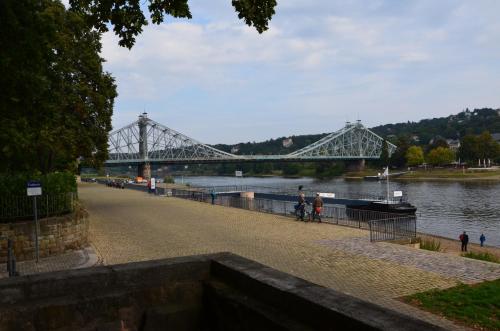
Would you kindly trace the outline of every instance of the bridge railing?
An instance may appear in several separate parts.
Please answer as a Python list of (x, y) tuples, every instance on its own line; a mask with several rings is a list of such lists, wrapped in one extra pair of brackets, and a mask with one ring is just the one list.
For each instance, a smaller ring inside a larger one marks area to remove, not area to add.
[[(370, 230), (370, 241), (389, 240), (412, 237), (416, 237), (416, 217), (406, 215), (375, 211), (354, 209), (341, 205), (324, 205), (321, 214), (321, 218), (322, 222)], [(224, 195), (217, 195), (214, 200), (213, 203), (219, 205), (281, 215), (289, 217), (296, 217), (296, 203), (292, 201), (266, 199), (258, 198), (247, 198)], [(171, 189), (172, 196), (182, 198), (208, 203), (212, 202), (212, 195), (202, 190), (193, 190)], [(306, 205), (306, 219), (312, 210), (312, 205)]]

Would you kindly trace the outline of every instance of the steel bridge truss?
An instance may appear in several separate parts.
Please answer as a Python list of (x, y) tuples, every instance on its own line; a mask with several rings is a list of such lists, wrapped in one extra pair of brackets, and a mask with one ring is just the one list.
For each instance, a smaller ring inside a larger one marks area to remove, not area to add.
[[(382, 152), (384, 139), (363, 126), (359, 120), (357, 123), (347, 123), (345, 127), (338, 131), (330, 134), (315, 142), (286, 156), (305, 160), (312, 159), (378, 159)], [(387, 142), (387, 148), (390, 156), (396, 149), (396, 145)]]
[(109, 159), (105, 163), (136, 163), (165, 161), (190, 162), (198, 162), (222, 160), (237, 158), (237, 156), (214, 148), (197, 141), (180, 133), (143, 116), (137, 121), (123, 128), (109, 134)]
[[(133, 123), (109, 134), (109, 158), (105, 163), (110, 164), (122, 164), (156, 162), (165, 163), (199, 163), (222, 162), (269, 161), (302, 161), (348, 159), (378, 159), (382, 152), (384, 139), (364, 127), (359, 121), (355, 124), (348, 123), (344, 128), (326, 136), (314, 143), (294, 152), (284, 155), (236, 155), (219, 150), (200, 142), (147, 118), (146, 113)], [(396, 146), (387, 142), (389, 155), (395, 151)]]

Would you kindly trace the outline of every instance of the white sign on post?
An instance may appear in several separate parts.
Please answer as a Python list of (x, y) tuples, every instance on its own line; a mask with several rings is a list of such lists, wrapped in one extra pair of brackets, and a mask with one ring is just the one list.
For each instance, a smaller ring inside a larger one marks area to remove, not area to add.
[(151, 178), (150, 185), (150, 187), (153, 191), (156, 187), (156, 180), (155, 178)]
[(241, 171), (235, 171), (235, 176), (238, 177), (242, 177), (243, 176), (243, 172)]
[(42, 195), (42, 190), (41, 183), (38, 181), (29, 181), (27, 184), (27, 196), (37, 196)]
[(403, 192), (401, 191), (394, 191), (394, 197), (401, 197), (403, 196)]

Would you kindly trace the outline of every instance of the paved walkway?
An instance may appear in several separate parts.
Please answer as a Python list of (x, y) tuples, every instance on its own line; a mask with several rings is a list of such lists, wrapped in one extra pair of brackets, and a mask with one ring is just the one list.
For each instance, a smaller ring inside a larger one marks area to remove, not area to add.
[[(16, 264), (16, 270), (21, 276), (45, 272), (88, 267), (94, 266), (99, 260), (92, 247), (88, 247), (81, 250), (73, 251), (57, 256), (45, 258), (41, 258), (37, 264), (34, 260), (28, 261), (21, 261)], [(5, 263), (0, 265), (0, 279), (8, 277), (7, 267)]]
[(95, 184), (81, 184), (79, 194), (80, 198), (89, 210), (91, 238), (105, 264), (112, 264), (169, 257), (228, 251), (257, 261), (277, 269), (308, 280), (405, 313), (415, 315), (434, 323), (453, 329), (463, 329), (437, 316), (426, 313), (400, 302), (396, 298), (413, 293), (435, 288), (445, 288), (456, 285), (459, 281), (472, 281), (500, 276), (500, 266), (473, 260), (464, 262), (469, 270), (475, 270), (471, 279), (464, 275), (452, 271), (456, 262), (466, 260), (458, 256), (451, 265), (448, 255), (431, 254), (402, 246), (369, 242), (367, 231), (332, 225), (297, 222), (291, 219), (274, 215), (212, 205), (174, 198), (152, 196), (134, 190), (118, 190)]
[(336, 250), (340, 250), (367, 257), (395, 263), (399, 265), (403, 265), (439, 274), (445, 277), (456, 279), (462, 282), (471, 284), (489, 280), (494, 280), (500, 278), (500, 265), (495, 263), (481, 262), (476, 260), (425, 250), (420, 250), (404, 246), (381, 242), (379, 243), (370, 243), (367, 238), (348, 238), (350, 239), (330, 240), (326, 240), (318, 241), (318, 243)]

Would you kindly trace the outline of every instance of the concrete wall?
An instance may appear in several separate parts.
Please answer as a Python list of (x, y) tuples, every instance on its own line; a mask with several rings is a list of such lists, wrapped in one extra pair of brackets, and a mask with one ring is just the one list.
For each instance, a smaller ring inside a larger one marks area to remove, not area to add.
[[(39, 220), (40, 228), (39, 237), (40, 257), (45, 257), (60, 254), (72, 249), (78, 249), (87, 244), (88, 240), (88, 229), (89, 225), (87, 212), (84, 209), (76, 208), (74, 213), (57, 217), (44, 218)], [(0, 223), (0, 237), (10, 238), (14, 243), (14, 252), (17, 261), (33, 259), (35, 250), (35, 231), (34, 220), (29, 221), (18, 221), (10, 223)], [(7, 240), (0, 240), (0, 262), (5, 262), (7, 258)]]
[(443, 330), (438, 327), (416, 319), (314, 284), (241, 257), (227, 253), (177, 258), (50, 273), (0, 280), (0, 330), (58, 330), (121, 330), (138, 331), (163, 330), (349, 330)]

